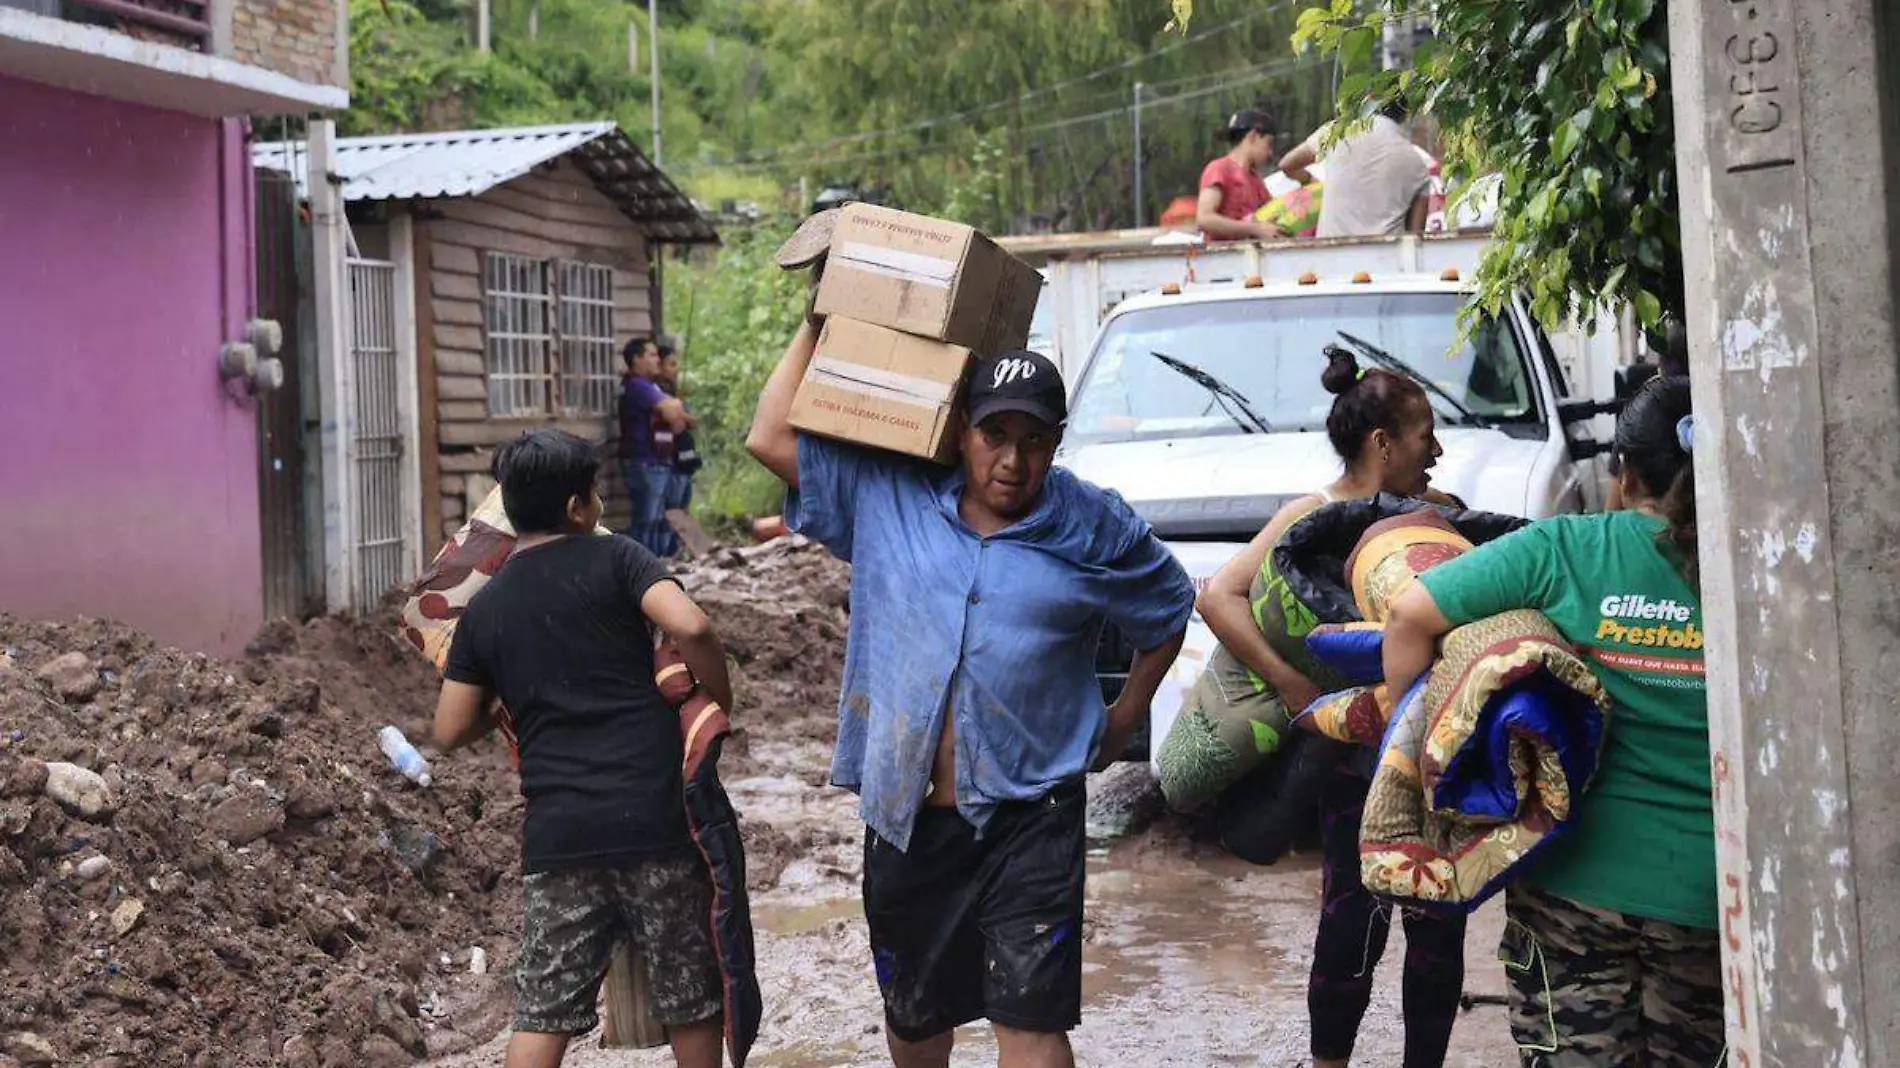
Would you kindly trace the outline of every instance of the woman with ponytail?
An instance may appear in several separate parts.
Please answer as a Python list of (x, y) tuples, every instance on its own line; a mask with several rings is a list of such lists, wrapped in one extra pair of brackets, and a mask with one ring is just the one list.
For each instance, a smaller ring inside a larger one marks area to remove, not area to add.
[[(1424, 390), (1409, 378), (1385, 370), (1360, 368), (1350, 352), (1331, 346), (1321, 383), (1335, 398), (1325, 424), (1329, 438), (1344, 467), (1341, 477), (1314, 493), (1286, 504), (1247, 548), (1222, 568), (1198, 598), (1197, 608), (1221, 644), (1207, 670), (1220, 673), (1228, 688), (1266, 687), (1278, 693), (1290, 713), (1297, 715), (1321, 695), (1313, 683), (1275, 652), (1254, 617), (1249, 597), (1257, 575), (1270, 580), (1270, 552), (1292, 524), (1325, 504), (1395, 494), (1462, 508), (1459, 501), (1429, 487), (1429, 471), (1442, 451), (1434, 435), (1435, 416)], [(1376, 901), (1360, 880), (1358, 828), (1370, 784), (1365, 771), (1353, 765), (1332, 771), (1320, 797), (1323, 891), (1308, 993), (1312, 1054), (1316, 1068), (1343, 1068), (1349, 1063), (1391, 925), (1391, 908)], [(1442, 1068), (1462, 992), (1465, 919), (1406, 912), (1403, 993), (1405, 1045), (1403, 1068)], [(1239, 794), (1248, 789), (1246, 781), (1230, 789)]]
[(1432, 661), (1437, 638), (1457, 626), (1513, 609), (1539, 609), (1588, 659), (1614, 703), (1595, 783), (1577, 804), (1573, 825), (1507, 892), (1508, 927), (1500, 951), (1512, 989), (1512, 1026), (1525, 1068), (1642, 1064), (1655, 1068), (1704, 1068), (1720, 1063), (1724, 1046), (1710, 760), (1703, 668), (1704, 633), (1698, 594), (1692, 411), (1688, 378), (1668, 375), (1646, 383), (1621, 414), (1614, 443), (1624, 510), (1541, 521), (1425, 572), (1393, 608), (1384, 637), (1385, 672), (1392, 693), (1404, 693)]

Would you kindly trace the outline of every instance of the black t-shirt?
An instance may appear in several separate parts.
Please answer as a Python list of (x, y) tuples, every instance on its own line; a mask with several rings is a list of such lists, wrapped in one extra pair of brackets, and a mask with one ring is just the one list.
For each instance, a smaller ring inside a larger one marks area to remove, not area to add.
[(523, 833), (523, 871), (530, 873), (579, 868), (614, 868), (657, 855), (678, 852), (689, 845), (682, 798), (682, 744), (677, 719), (654, 684), (652, 627), (638, 605), (653, 584), (672, 579), (652, 553), (624, 536), (567, 537), (520, 552), (471, 600), (456, 629), (444, 677), (496, 692), (512, 715), (520, 753), (520, 771), (527, 808)]

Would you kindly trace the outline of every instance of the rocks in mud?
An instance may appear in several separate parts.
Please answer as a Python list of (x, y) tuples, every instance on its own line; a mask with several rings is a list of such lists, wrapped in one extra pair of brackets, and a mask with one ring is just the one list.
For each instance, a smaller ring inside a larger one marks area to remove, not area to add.
[(286, 1068), (320, 1068), (317, 1050), (312, 1042), (304, 1035), (294, 1035), (285, 1041), (279, 1055), (279, 1061)]
[(48, 778), (47, 765), (39, 760), (0, 756), (0, 798), (37, 796), (43, 792)]
[(1140, 833), (1152, 824), (1164, 810), (1165, 802), (1158, 783), (1148, 763), (1144, 761), (1123, 761), (1115, 764), (1102, 773), (1089, 775), (1087, 788), (1086, 833), (1090, 839), (1113, 839)]
[(44, 787), (45, 794), (69, 813), (88, 820), (96, 820), (110, 816), (115, 809), (114, 799), (103, 778), (94, 772), (67, 762), (46, 763), (47, 776)]
[(224, 841), (235, 847), (245, 846), (276, 831), (284, 825), (285, 814), (263, 791), (252, 788), (243, 788), (212, 809), (205, 818), (205, 830), (212, 838)]
[(136, 899), (127, 899), (113, 910), (110, 919), (115, 935), (122, 937), (134, 930), (144, 913), (144, 905)]
[(112, 862), (108, 857), (94, 855), (80, 862), (76, 869), (76, 873), (81, 880), (91, 882), (111, 872)]
[(419, 1058), (427, 1054), (427, 1040), (422, 1028), (409, 1009), (395, 995), (385, 992), (376, 997), (372, 1006), (373, 1027), (377, 1035), (393, 1042), (412, 1057), (396, 1063), (408, 1063), (408, 1059)]
[(26, 1031), (8, 1036), (0, 1048), (25, 1068), (37, 1068), (58, 1063), (59, 1055), (50, 1042), (36, 1032)]
[(37, 678), (65, 700), (76, 703), (88, 700), (98, 693), (101, 685), (98, 671), (89, 657), (82, 653), (75, 651), (60, 655), (40, 668), (36, 674)]

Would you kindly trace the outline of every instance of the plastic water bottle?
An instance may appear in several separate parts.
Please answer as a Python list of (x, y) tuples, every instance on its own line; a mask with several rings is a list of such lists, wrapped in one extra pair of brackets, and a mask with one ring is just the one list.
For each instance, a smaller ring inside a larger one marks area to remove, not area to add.
[(381, 750), (399, 772), (420, 786), (427, 787), (431, 785), (431, 775), (428, 763), (406, 738), (400, 730), (392, 725), (386, 725), (379, 730), (377, 737)]

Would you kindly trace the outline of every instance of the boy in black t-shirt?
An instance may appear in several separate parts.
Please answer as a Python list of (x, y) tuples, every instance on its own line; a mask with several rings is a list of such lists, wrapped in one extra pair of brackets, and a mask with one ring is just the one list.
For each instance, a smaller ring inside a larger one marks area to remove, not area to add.
[(615, 943), (629, 934), (646, 950), (656, 1010), (681, 1068), (717, 1068), (721, 1060), (721, 984), (710, 931), (712, 884), (688, 837), (682, 794), (682, 745), (677, 718), (654, 684), (654, 627), (671, 636), (707, 693), (723, 707), (732, 708), (724, 652), (706, 617), (651, 553), (627, 537), (594, 535), (603, 505), (595, 488), (599, 464), (587, 442), (559, 430), (530, 431), (498, 451), (493, 468), (518, 539), (510, 561), (471, 601), (456, 628), (435, 719), (435, 741), (445, 751), (471, 743), (491, 730), (490, 700), (498, 696), (512, 717), (527, 808), (523, 831), (524, 920), (517, 975), (517, 1008), (506, 1068), (556, 1068), (570, 1039), (597, 1024), (596, 998)]

